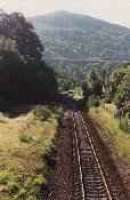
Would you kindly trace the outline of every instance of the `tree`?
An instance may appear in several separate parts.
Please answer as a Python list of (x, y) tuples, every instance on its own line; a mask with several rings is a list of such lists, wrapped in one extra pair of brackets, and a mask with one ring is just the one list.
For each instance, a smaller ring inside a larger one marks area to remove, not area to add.
[(93, 70), (92, 70), (89, 75), (89, 81), (91, 86), (92, 94), (95, 96), (101, 97), (103, 93), (103, 85), (104, 85), (103, 81), (98, 72), (97, 72)]
[(119, 107), (124, 103), (130, 99), (130, 67), (129, 65), (127, 66), (122, 66), (114, 71), (112, 74), (112, 95), (110, 95), (114, 98), (113, 99), (118, 107)]
[(82, 83), (83, 96), (84, 96), (85, 101), (88, 101), (89, 98), (92, 94), (92, 90), (88, 82), (89, 81), (86, 81)]
[(24, 62), (27, 63), (34, 62), (32, 63), (41, 61), (42, 57), (43, 47), (37, 35), (34, 31), (32, 24), (29, 23), (21, 13), (14, 13), (10, 14), (2, 13), (0, 15), (0, 35), (2, 35), (7, 39), (9, 38), (13, 40), (11, 41), (15, 41), (16, 45), (16, 50), (19, 55)]
[[(27, 22), (23, 15), (18, 13), (14, 13), (9, 15), (2, 12), (0, 19), (0, 34), (4, 34), (2, 36), (4, 45), (1, 46), (4, 47), (0, 49), (0, 56), (1, 54), (0, 61), (0, 98), (5, 99), (2, 101), (6, 102), (7, 100), (12, 102), (16, 104), (17, 103), (36, 103), (51, 100), (54, 98), (57, 93), (57, 82), (55, 76), (55, 74), (52, 69), (47, 66), (42, 60), (42, 54), (43, 48), (38, 37), (34, 31), (32, 25)], [(11, 42), (15, 40), (16, 47), (15, 49), (9, 48), (9, 43), (7, 46), (7, 41)]]

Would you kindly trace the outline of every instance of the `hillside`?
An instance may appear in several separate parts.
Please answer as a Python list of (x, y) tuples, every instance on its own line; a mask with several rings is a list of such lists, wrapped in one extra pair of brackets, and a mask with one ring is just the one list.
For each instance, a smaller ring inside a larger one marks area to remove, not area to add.
[(99, 20), (85, 15), (73, 14), (65, 11), (61, 11), (46, 15), (33, 17), (29, 19), (33, 24), (36, 30), (40, 36), (44, 44), (45, 48), (44, 57), (47, 58), (58, 59), (65, 60), (63, 59), (82, 60), (86, 60), (86, 59), (90, 61), (95, 60), (95, 61), (108, 60), (127, 61), (130, 57), (130, 30), (124, 27), (117, 25), (110, 24), (104, 21)]

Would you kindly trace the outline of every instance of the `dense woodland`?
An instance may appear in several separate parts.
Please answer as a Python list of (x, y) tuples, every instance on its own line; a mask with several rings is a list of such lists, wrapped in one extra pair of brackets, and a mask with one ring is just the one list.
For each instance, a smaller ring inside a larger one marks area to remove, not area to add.
[(44, 49), (40, 41), (31, 24), (27, 22), (23, 15), (19, 13), (7, 14), (3, 12), (0, 15), (0, 99), (1, 105), (5, 105), (11, 103), (33, 103), (44, 102), (42, 101), (53, 99), (57, 92), (57, 82), (55, 76), (55, 74), (52, 69), (48, 67), (42, 59)]
[(130, 66), (129, 64), (125, 64), (111, 71), (103, 70), (97, 71), (99, 70), (93, 70), (87, 75), (86, 79), (87, 80), (83, 82), (82, 86), (84, 98), (84, 102), (87, 106), (88, 108), (91, 106), (98, 106), (102, 103), (112, 103), (116, 105), (117, 109), (115, 113), (114, 112), (114, 116), (118, 118), (124, 123), (126, 123), (122, 125), (123, 128), (127, 130), (129, 129), (130, 109)]

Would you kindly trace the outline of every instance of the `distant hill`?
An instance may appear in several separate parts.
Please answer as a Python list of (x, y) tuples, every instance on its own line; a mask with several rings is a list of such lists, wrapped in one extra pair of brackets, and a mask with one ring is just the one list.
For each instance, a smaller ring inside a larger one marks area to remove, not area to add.
[(83, 60), (87, 59), (91, 60), (95, 59), (96, 60), (104, 59), (109, 60), (128, 60), (130, 57), (130, 29), (117, 25), (110, 24), (104, 21), (99, 20), (85, 15), (74, 14), (64, 11), (56, 12), (51, 14), (40, 16), (36, 16), (29, 19), (33, 24), (37, 32), (40, 36), (43, 43), (45, 47), (45, 51), (44, 54), (45, 58), (65, 59), (78, 59)]
[(36, 32), (38, 33), (45, 48), (44, 55), (44, 60), (55, 69), (55, 70), (63, 79), (65, 78), (78, 81), (80, 84), (86, 77), (86, 73), (93, 68), (99, 69), (103, 68), (111, 70), (116, 67), (122, 63), (127, 63), (130, 59), (130, 29), (122, 26), (112, 24), (84, 15), (75, 14), (67, 12), (62, 11), (46, 15), (29, 18), (30, 22), (34, 25)]

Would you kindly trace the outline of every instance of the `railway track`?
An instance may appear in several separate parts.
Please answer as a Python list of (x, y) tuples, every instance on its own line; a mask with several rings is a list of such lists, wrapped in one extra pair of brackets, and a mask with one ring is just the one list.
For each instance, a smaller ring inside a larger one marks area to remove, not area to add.
[(120, 191), (115, 189), (115, 193), (111, 192), (111, 190), (110, 186), (107, 182), (104, 172), (100, 164), (94, 145), (92, 139), (91, 141), (91, 136), (80, 112), (73, 112), (72, 115), (73, 122), (74, 126), (73, 147), (73, 163), (74, 169), (73, 168), (74, 175), (74, 183), (73, 181), (74, 187), (73, 195), (72, 199), (75, 200), (128, 200), (120, 195)]
[(108, 169), (109, 173), (106, 173), (106, 168), (104, 164), (104, 159), (99, 153), (99, 149), (103, 156), (103, 149), (97, 146), (96, 146), (98, 139), (94, 139), (92, 136), (93, 130), (91, 130), (89, 120), (87, 124), (84, 120), (80, 111), (70, 111), (65, 114), (63, 122), (64, 122), (63, 127), (61, 131), (60, 138), (60, 142), (58, 147), (58, 151), (56, 159), (57, 161), (54, 176), (50, 177), (49, 186), (47, 192), (44, 196), (43, 200), (130, 200), (126, 196), (126, 194), (122, 186), (119, 181), (112, 181), (118, 179), (118, 177), (110, 179), (107, 176), (114, 177), (114, 173), (109, 170)]

